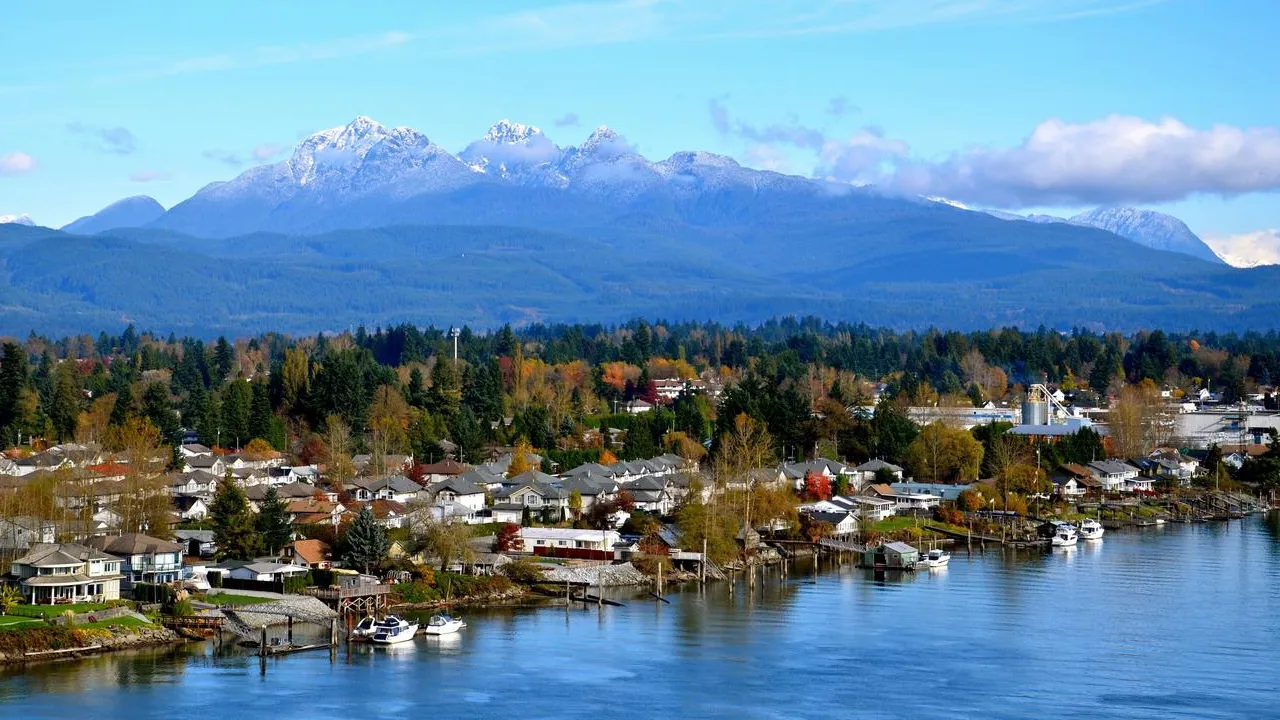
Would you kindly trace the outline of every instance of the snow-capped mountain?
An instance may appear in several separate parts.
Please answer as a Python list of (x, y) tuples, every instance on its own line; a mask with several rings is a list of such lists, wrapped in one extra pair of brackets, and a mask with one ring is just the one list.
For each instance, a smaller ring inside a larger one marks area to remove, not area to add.
[(1073, 224), (1094, 227), (1109, 231), (1145, 246), (1155, 249), (1182, 253), (1217, 263), (1223, 262), (1213, 250), (1180, 220), (1169, 215), (1153, 211), (1130, 208), (1100, 208), (1073, 216), (1067, 221)]
[(62, 231), (84, 235), (93, 234), (119, 228), (141, 227), (155, 221), (165, 213), (165, 208), (154, 199), (148, 196), (132, 196), (113, 203), (94, 214), (80, 218), (62, 227)]
[(7, 215), (0, 215), (0, 224), (11, 224), (29, 226), (35, 227), (35, 222), (26, 214), (11, 214)]
[(473, 170), (489, 177), (511, 182), (515, 184), (564, 188), (569, 182), (559, 166), (564, 152), (544, 135), (541, 129), (534, 126), (516, 123), (504, 119), (494, 124), (482, 138), (470, 144), (459, 154), (459, 158)]

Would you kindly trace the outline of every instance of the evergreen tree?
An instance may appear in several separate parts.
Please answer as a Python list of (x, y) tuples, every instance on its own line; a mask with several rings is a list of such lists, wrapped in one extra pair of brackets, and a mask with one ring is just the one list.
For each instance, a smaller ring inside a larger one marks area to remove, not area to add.
[(252, 385), (252, 395), (248, 426), (248, 437), (268, 439), (271, 434), (273, 417), (268, 387), (264, 381), (254, 381)]
[(404, 394), (407, 403), (411, 406), (420, 409), (425, 409), (428, 404), (428, 397), (424, 382), (424, 378), (421, 370), (417, 367), (412, 368)]
[(221, 558), (248, 560), (258, 555), (261, 549), (261, 544), (255, 523), (255, 519), (242, 490), (228, 473), (224, 480), (220, 485), (210, 509), (210, 518), (213, 524), (214, 540)]
[(480, 451), (484, 440), (484, 432), (478, 420), (470, 408), (464, 406), (449, 425), (451, 440), (459, 446), (460, 460), (464, 462), (475, 462), (479, 460)]
[(20, 415), (19, 405), (21, 394), (29, 386), (27, 353), (17, 343), (5, 342), (0, 359), (0, 431), (4, 432), (5, 442), (9, 442), (13, 437)]
[(145, 388), (142, 399), (142, 415), (148, 419), (160, 432), (161, 442), (165, 444), (175, 444), (178, 438), (179, 423), (170, 401), (168, 389), (163, 382), (153, 382)]
[(438, 355), (431, 374), (431, 387), (428, 394), (428, 406), (432, 413), (447, 419), (455, 417), (458, 413), (461, 403), (461, 393), (459, 379), (451, 362)]
[(123, 427), (129, 418), (134, 415), (133, 401), (132, 392), (129, 385), (123, 383), (117, 391), (117, 397), (110, 417), (109, 424), (118, 427)]
[(252, 390), (248, 381), (238, 380), (224, 387), (221, 408), (221, 425), (223, 433), (222, 441), (224, 445), (231, 444), (238, 447), (252, 439), (249, 430), (250, 417), (252, 409)]
[(273, 554), (278, 551), (292, 539), (292, 527), (286, 505), (279, 497), (275, 488), (271, 487), (268, 491), (265, 499), (262, 503), (255, 523), (258, 534), (269, 553)]
[(346, 533), (344, 559), (347, 564), (362, 567), (367, 574), (370, 567), (381, 561), (387, 555), (390, 545), (384, 528), (377, 523), (370, 509), (367, 505), (360, 510)]
[(219, 337), (215, 346), (213, 363), (214, 379), (216, 385), (221, 385), (231, 376), (235, 366), (235, 359), (234, 350), (228, 342), (225, 337)]
[(217, 394), (210, 394), (205, 402), (203, 411), (196, 421), (196, 429), (200, 442), (210, 447), (220, 446), (221, 436), (224, 432), (222, 428), (221, 406)]
[(60, 440), (69, 440), (74, 438), (78, 420), (84, 397), (79, 375), (73, 362), (65, 362), (59, 365), (55, 373), (55, 387), (51, 405), (48, 413), (56, 434)]

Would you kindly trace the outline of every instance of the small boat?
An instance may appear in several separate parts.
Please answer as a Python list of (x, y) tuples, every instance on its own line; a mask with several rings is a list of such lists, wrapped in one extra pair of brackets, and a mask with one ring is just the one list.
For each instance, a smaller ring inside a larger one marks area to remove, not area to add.
[(433, 615), (428, 621), (424, 629), (425, 635), (432, 635), (436, 636), (454, 634), (467, 627), (466, 623), (462, 620), (446, 615)]
[(941, 568), (947, 566), (951, 557), (950, 553), (939, 549), (933, 549), (924, 554), (918, 562), (919, 567), (927, 569)]
[(418, 623), (413, 623), (397, 618), (398, 624), (392, 625), (385, 622), (395, 616), (390, 616), (377, 626), (377, 630), (369, 639), (373, 644), (390, 645), (408, 642), (413, 639), (419, 627)]
[(1080, 539), (1089, 540), (1101, 540), (1105, 532), (1104, 528), (1098, 521), (1091, 518), (1086, 518), (1080, 524), (1078, 530), (1078, 535)]
[(1052, 547), (1072, 547), (1076, 545), (1078, 541), (1078, 534), (1074, 526), (1066, 523), (1060, 523), (1051, 540)]
[(370, 641), (378, 633), (384, 630), (401, 627), (406, 622), (397, 615), (388, 615), (380, 620), (368, 615), (360, 621), (351, 632), (351, 641)]

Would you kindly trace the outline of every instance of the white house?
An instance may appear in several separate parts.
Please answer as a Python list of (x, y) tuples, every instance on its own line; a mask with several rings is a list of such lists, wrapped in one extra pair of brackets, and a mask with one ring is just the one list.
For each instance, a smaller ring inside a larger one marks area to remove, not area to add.
[(857, 530), (857, 517), (849, 511), (838, 511), (834, 512), (813, 512), (806, 514), (812, 523), (825, 522), (831, 525), (832, 529), (831, 536), (835, 538), (846, 538), (852, 536)]
[(59, 544), (41, 543), (35, 545), (23, 556), (13, 561), (10, 572), (19, 579), (22, 594), (30, 604), (48, 604), (86, 602), (103, 602), (120, 599), (121, 560), (91, 547), (72, 543)]
[(128, 589), (138, 582), (158, 584), (173, 582), (181, 579), (183, 545), (165, 541), (137, 533), (100, 536), (88, 539), (85, 544), (121, 559), (120, 571), (123, 576), (122, 587)]
[(423, 495), (423, 487), (403, 475), (390, 475), (376, 478), (358, 478), (347, 484), (345, 488), (355, 500), (366, 502), (374, 500), (387, 500), (402, 503), (408, 503), (418, 499)]
[(872, 522), (877, 522), (892, 516), (896, 514), (896, 505), (894, 501), (877, 497), (863, 496), (849, 498), (860, 506), (860, 516)]
[(872, 459), (853, 468), (854, 476), (857, 482), (856, 490), (876, 481), (877, 472), (885, 470), (892, 474), (899, 481), (903, 480), (904, 473), (903, 468), (894, 464), (878, 459)]
[(280, 582), (289, 577), (306, 575), (308, 568), (297, 565), (262, 561), (249, 563), (233, 567), (228, 571), (229, 576), (235, 579), (265, 582)]
[(613, 530), (596, 530), (561, 528), (521, 528), (520, 537), (524, 552), (544, 556), (610, 560), (614, 559), (614, 546), (621, 538), (620, 534)]
[(456, 503), (466, 507), (475, 512), (483, 509), (485, 504), (485, 490), (466, 479), (463, 474), (441, 480), (428, 486), (426, 491), (431, 495), (433, 503)]
[(1135, 479), (1140, 475), (1138, 468), (1118, 460), (1104, 460), (1090, 462), (1087, 467), (1103, 485), (1103, 490), (1109, 492), (1125, 491), (1127, 481)]

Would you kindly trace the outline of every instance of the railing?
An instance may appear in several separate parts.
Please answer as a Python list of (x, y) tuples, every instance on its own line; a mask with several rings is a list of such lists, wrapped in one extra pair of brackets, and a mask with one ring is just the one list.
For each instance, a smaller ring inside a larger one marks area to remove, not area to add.
[(391, 590), (390, 585), (378, 584), (367, 584), (333, 588), (307, 588), (304, 593), (322, 600), (339, 600), (348, 598), (390, 594)]

